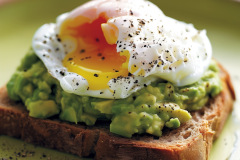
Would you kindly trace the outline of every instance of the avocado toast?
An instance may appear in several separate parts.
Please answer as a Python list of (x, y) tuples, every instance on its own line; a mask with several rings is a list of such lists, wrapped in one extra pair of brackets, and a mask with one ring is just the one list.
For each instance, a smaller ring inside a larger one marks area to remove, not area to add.
[(81, 157), (95, 157), (95, 159), (194, 159), (208, 159), (211, 147), (213, 142), (219, 135), (228, 116), (231, 111), (235, 97), (230, 78), (226, 71), (221, 66), (221, 71), (220, 73), (223, 85), (223, 90), (219, 95), (212, 99), (210, 99), (206, 106), (200, 110), (191, 112), (192, 117), (189, 121), (182, 125), (177, 129), (173, 130), (165, 129), (161, 137), (157, 137), (149, 135), (134, 135), (131, 139), (120, 137), (109, 132), (109, 126), (107, 122), (99, 122), (93, 127), (80, 124), (74, 124), (61, 121), (57, 118), (53, 117), (50, 119), (38, 119), (29, 117), (28, 113), (22, 103), (16, 103), (8, 98), (6, 87), (1, 88), (0, 97), (0, 121), (5, 123), (0, 124), (0, 134), (7, 135), (23, 139), (24, 141), (70, 153), (78, 155)]
[[(175, 129), (184, 125), (191, 121), (192, 116), (189, 111), (200, 109), (218, 96), (225, 91), (224, 83), (221, 83), (219, 76), (219, 70), (216, 64), (207, 71), (213, 71), (215, 74), (208, 74), (195, 84), (181, 87), (163, 80), (151, 83), (143, 83), (144, 88), (134, 93), (126, 99), (118, 100), (105, 99), (97, 100), (94, 98), (86, 103), (81, 103), (92, 98), (85, 97), (79, 98), (73, 94), (72, 98), (68, 98), (69, 93), (62, 91), (57, 83), (48, 75), (46, 71), (42, 72), (44, 67), (39, 67), (40, 62), (32, 60), (30, 64), (26, 63), (19, 67), (16, 73), (7, 85), (10, 98), (17, 101), (22, 100), (29, 113), (30, 117), (56, 119), (54, 118), (65, 120), (71, 122), (70, 124), (76, 126), (74, 123), (79, 123), (76, 125), (82, 125), (89, 129), (101, 126), (113, 133), (107, 133), (111, 135), (115, 134), (129, 138), (133, 136), (132, 141), (137, 137), (147, 137), (153, 134), (153, 139), (158, 139), (157, 136), (165, 136), (164, 134), (169, 132), (174, 133)], [(98, 139), (102, 141), (100, 136), (95, 136), (93, 139), (97, 147), (90, 147), (94, 150), (92, 154), (99, 155), (101, 151), (95, 149), (99, 147)], [(126, 79), (134, 78), (134, 71), (130, 70)], [(162, 61), (154, 61), (155, 66), (164, 65)], [(65, 71), (60, 70), (60, 76), (65, 76)], [(176, 151), (175, 156), (181, 156), (180, 152)], [(142, 25), (146, 22), (141, 20), (138, 24)], [(61, 42), (63, 40), (56, 36), (57, 41)], [(99, 74), (94, 73), (93, 76), (98, 78)], [(75, 101), (79, 101), (80, 103), (74, 106)], [(165, 50), (167, 55), (171, 50)], [(104, 140), (104, 145), (110, 144)], [(95, 131), (97, 135), (100, 135), (100, 132)], [(49, 55), (44, 54), (41, 56), (45, 57)], [(80, 154), (82, 152), (78, 151), (81, 156), (88, 156)], [(101, 90), (100, 95), (105, 94)], [(42, 41), (43, 45), (48, 42)], [(74, 85), (79, 86), (77, 81)], [(115, 151), (109, 149), (110, 153)], [(157, 45), (162, 45), (162, 43), (157, 43)], [(81, 49), (81, 53), (86, 52)], [(137, 85), (139, 81), (134, 81)], [(109, 124), (109, 119), (113, 121)], [(72, 61), (71, 57), (67, 60)], [(116, 81), (122, 78), (118, 77)], [(133, 108), (139, 108), (134, 111)], [(123, 141), (125, 139), (118, 137)], [(170, 66), (168, 69), (173, 70)], [(136, 13), (132, 11), (130, 14)], [(154, 155), (150, 153), (150, 157)], [(32, 66), (37, 66), (36, 69)], [(95, 127), (90, 126), (95, 124)], [(89, 103), (90, 101), (90, 105), (85, 105)], [(178, 112), (181, 114), (174, 114)], [(115, 156), (120, 159), (121, 157)], [(56, 48), (56, 51), (60, 50)], [(28, 61), (26, 59), (22, 61)], [(115, 72), (119, 72), (117, 69)], [(226, 106), (232, 106), (230, 104)], [(50, 131), (54, 134), (54, 131)], [(134, 157), (132, 154), (130, 157)], [(28, 77), (33, 77), (32, 79)], [(40, 76), (38, 77), (39, 72)]]

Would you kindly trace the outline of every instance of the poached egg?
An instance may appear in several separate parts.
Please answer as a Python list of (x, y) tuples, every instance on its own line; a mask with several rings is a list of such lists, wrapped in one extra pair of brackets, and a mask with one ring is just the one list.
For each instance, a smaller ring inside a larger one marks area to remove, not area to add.
[(93, 0), (79, 7), (68, 13), (64, 13), (58, 17), (56, 23), (46, 24), (39, 28), (33, 37), (32, 46), (35, 52), (45, 65), (51, 75), (59, 81), (61, 86), (65, 91), (79, 95), (113, 99), (125, 98), (140, 89), (158, 80), (164, 80), (169, 81), (177, 86), (182, 86), (192, 84), (200, 79), (210, 63), (212, 55), (211, 45), (205, 30), (200, 31), (194, 28), (192, 24), (187, 24), (165, 16), (159, 8), (150, 2), (143, 0)]

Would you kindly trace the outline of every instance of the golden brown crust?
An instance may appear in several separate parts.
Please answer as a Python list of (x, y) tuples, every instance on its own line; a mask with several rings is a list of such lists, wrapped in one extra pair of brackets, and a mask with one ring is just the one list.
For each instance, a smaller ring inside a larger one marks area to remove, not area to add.
[(0, 124), (0, 135), (7, 135), (23, 139), (28, 142), (70, 153), (78, 155), (82, 157), (95, 157), (95, 159), (160, 159), (165, 160), (174, 159), (178, 160), (183, 159), (197, 159), (201, 160), (208, 159), (213, 140), (215, 140), (219, 135), (228, 116), (231, 111), (235, 97), (234, 91), (228, 74), (221, 66), (221, 76), (223, 83), (223, 91), (216, 97), (210, 101), (202, 110), (193, 112), (191, 113), (193, 118), (177, 129), (173, 130), (163, 130), (163, 136), (159, 138), (147, 135), (135, 136), (130, 139), (120, 137), (109, 132), (108, 126), (103, 123), (93, 127), (88, 127), (82, 124), (77, 125), (59, 121), (54, 119), (48, 120), (37, 119), (30, 117), (22, 104), (13, 102), (8, 98), (6, 88), (4, 87), (0, 89), (0, 122), (5, 122)]

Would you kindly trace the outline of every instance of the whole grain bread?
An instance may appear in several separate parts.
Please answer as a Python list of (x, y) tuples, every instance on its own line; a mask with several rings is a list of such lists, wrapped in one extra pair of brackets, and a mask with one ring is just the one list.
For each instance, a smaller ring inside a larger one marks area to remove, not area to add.
[(97, 159), (122, 159), (126, 160), (135, 159), (143, 159), (180, 160), (204, 160), (208, 159), (211, 147), (213, 142), (219, 135), (230, 112), (231, 112), (235, 96), (232, 84), (228, 74), (220, 65), (221, 71), (220, 75), (223, 83), (223, 90), (219, 95), (214, 98), (211, 98), (205, 107), (198, 111), (192, 112), (191, 111), (192, 119), (187, 122), (177, 129), (172, 130), (168, 129), (164, 129), (162, 137), (156, 137), (148, 135), (134, 135), (131, 139), (118, 136), (109, 132), (109, 122), (98, 122), (95, 126), (91, 127), (81, 124), (74, 124), (60, 121), (55, 117), (46, 120), (33, 118), (28, 116), (28, 113), (22, 104), (11, 101), (8, 97), (6, 87), (0, 88), (0, 135), (6, 135), (16, 137), (28, 142), (53, 149), (78, 155), (81, 157), (91, 157)]

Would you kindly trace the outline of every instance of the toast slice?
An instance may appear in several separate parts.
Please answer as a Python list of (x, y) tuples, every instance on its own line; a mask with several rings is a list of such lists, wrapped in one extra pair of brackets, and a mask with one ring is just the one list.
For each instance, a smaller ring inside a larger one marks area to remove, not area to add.
[(178, 160), (182, 159), (193, 160), (203, 160), (208, 159), (211, 147), (213, 142), (219, 135), (230, 112), (231, 112), (235, 96), (232, 84), (228, 73), (220, 66), (221, 70), (220, 74), (223, 84), (223, 89), (221, 93), (214, 98), (211, 98), (205, 107), (198, 111), (192, 112), (191, 111), (192, 119), (182, 125), (177, 129), (172, 130), (168, 129), (163, 129), (163, 136), (159, 137), (156, 137), (148, 135), (134, 135), (131, 139), (118, 136), (109, 132), (108, 122), (98, 122), (95, 126), (91, 127), (81, 124), (74, 124), (60, 121), (55, 117), (46, 120), (33, 118), (28, 116), (28, 113), (22, 104), (11, 101), (8, 97), (6, 87), (0, 88), (0, 135), (6, 135), (16, 137), (31, 143), (65, 152), (75, 154), (81, 157), (91, 157), (97, 159), (152, 159), (158, 159), (165, 160), (174, 159)]

